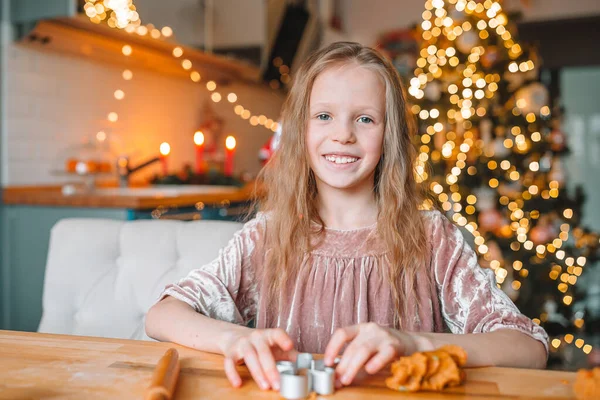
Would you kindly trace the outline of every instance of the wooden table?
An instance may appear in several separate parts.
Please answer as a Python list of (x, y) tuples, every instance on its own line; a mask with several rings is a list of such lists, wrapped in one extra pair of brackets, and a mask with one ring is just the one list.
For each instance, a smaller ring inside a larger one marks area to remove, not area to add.
[[(0, 331), (0, 399), (37, 399), (41, 398), (64, 399), (143, 399), (144, 390), (150, 383), (154, 366), (169, 347), (176, 347), (180, 354), (182, 367), (175, 398), (179, 400), (186, 399), (280, 399), (279, 393), (272, 391), (261, 391), (250, 377), (244, 366), (239, 368), (244, 378), (244, 385), (237, 390), (231, 387), (224, 375), (222, 357), (167, 343), (162, 343), (8, 331)], [(385, 373), (371, 377), (359, 386), (342, 388), (332, 396), (320, 396), (321, 399), (362, 399), (366, 398), (399, 399), (440, 399), (444, 400), (472, 398), (479, 399), (574, 399), (571, 387), (576, 374), (567, 372), (505, 368), (478, 368), (467, 370), (467, 380), (466, 385), (440, 393), (428, 393), (408, 394), (391, 391), (384, 386)]]

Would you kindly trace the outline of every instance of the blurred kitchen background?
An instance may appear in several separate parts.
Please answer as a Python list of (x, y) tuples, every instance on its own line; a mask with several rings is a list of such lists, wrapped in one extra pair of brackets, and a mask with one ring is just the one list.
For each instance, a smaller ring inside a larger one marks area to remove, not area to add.
[[(518, 303), (520, 284), (529, 280), (529, 296), (538, 291), (544, 297), (519, 305), (552, 333), (550, 368), (573, 369), (582, 365), (600, 365), (600, 267), (598, 263), (598, 233), (600, 229), (600, 65), (600, 3), (596, 0), (507, 0), (503, 1), (415, 0), (0, 0), (0, 241), (0, 329), (35, 330), (40, 320), (43, 278), (51, 226), (64, 217), (129, 219), (214, 219), (239, 220), (248, 209), (254, 178), (276, 148), (281, 107), (296, 69), (311, 52), (335, 41), (355, 41), (381, 49), (393, 60), (411, 93), (413, 112), (425, 122), (423, 100), (438, 103), (448, 91), (448, 85), (420, 93), (419, 73), (430, 81), (438, 77), (432, 69), (429, 79), (417, 59), (428, 60), (427, 48), (436, 41), (425, 33), (445, 25), (444, 15), (459, 21), (481, 15), (504, 16), (493, 23), (505, 25), (523, 49), (531, 49), (532, 64), (514, 64), (524, 75), (510, 84), (507, 94), (536, 81), (542, 84), (521, 93), (524, 102), (539, 102), (537, 118), (555, 124), (537, 135), (548, 137), (549, 150), (527, 161), (537, 172), (547, 162), (547, 172), (569, 197), (547, 194), (547, 199), (559, 198), (560, 218), (572, 219), (571, 236), (562, 234), (567, 228), (552, 217), (539, 224), (536, 244), (550, 242), (549, 247), (532, 254), (545, 262), (542, 278), (527, 276), (528, 258), (518, 264), (504, 254), (527, 242), (516, 239), (519, 225), (514, 213), (505, 221), (483, 208), (472, 207), (480, 227), (490, 225), (486, 245), (471, 236), (484, 264), (496, 270), (499, 282)], [(461, 199), (449, 180), (431, 188), (444, 211), (455, 210)], [(469, 36), (464, 22), (453, 35), (463, 37), (462, 53), (481, 44), (488, 36)], [(493, 261), (486, 255), (503, 226), (516, 237), (513, 242), (499, 240)], [(550, 239), (560, 236), (561, 243), (570, 242), (577, 256), (551, 258), (560, 247)], [(501, 67), (508, 68), (522, 53), (509, 45), (510, 57)], [(494, 56), (487, 69), (502, 57), (495, 47), (481, 47)], [(415, 139), (433, 161), (435, 151), (423, 148), (431, 139)], [(491, 183), (477, 194), (479, 200), (490, 196)], [(532, 222), (538, 218), (517, 202)], [(453, 220), (473, 233), (466, 220)], [(454, 155), (466, 166), (473, 159)], [(499, 71), (497, 83), (511, 79)], [(476, 204), (463, 195), (464, 208)], [(482, 150), (489, 167), (492, 156)], [(528, 182), (524, 174), (512, 180)], [(492, 131), (500, 122), (492, 118)], [(517, 224), (511, 232), (510, 220)]]

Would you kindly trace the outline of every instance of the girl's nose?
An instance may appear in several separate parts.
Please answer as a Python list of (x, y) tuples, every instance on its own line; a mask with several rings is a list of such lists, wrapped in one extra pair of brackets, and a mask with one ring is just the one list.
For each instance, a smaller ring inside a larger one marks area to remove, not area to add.
[(355, 140), (355, 135), (351, 124), (340, 124), (334, 127), (332, 131), (332, 140), (344, 144), (349, 143), (353, 143)]

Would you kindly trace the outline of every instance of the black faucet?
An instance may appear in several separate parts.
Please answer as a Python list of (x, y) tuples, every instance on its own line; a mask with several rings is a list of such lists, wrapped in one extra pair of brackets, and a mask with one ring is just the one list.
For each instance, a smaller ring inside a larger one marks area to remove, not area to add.
[(127, 187), (129, 182), (129, 178), (131, 174), (152, 164), (161, 160), (158, 156), (150, 159), (135, 167), (130, 167), (129, 160), (128, 156), (119, 156), (117, 159), (117, 171), (119, 179), (119, 187)]

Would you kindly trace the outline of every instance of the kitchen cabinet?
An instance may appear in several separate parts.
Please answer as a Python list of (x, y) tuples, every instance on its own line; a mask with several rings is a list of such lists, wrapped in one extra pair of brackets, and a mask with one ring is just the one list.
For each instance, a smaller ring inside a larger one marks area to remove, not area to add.
[(60, 17), (70, 16), (75, 15), (77, 8), (77, 0), (8, 0), (10, 9), (10, 18), (12, 23), (33, 23), (39, 20)]

